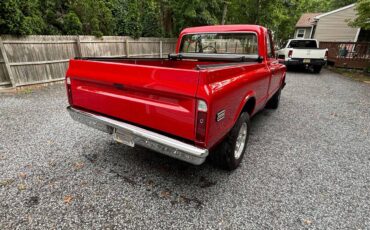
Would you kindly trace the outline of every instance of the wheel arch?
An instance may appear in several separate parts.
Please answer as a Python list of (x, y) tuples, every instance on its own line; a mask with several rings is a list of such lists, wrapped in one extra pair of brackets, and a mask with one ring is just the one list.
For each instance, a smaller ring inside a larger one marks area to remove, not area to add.
[(243, 107), (240, 113), (240, 114), (244, 112), (246, 112), (250, 115), (248, 116), (252, 116), (253, 113), (256, 105), (256, 101), (255, 97), (250, 97), (246, 102)]
[(256, 106), (256, 99), (255, 94), (256, 93), (252, 92), (247, 93), (247, 94), (239, 107), (238, 111), (237, 112), (235, 117), (234, 118), (234, 123), (236, 122), (239, 117), (243, 112), (247, 112), (248, 113), (250, 117), (254, 114)]

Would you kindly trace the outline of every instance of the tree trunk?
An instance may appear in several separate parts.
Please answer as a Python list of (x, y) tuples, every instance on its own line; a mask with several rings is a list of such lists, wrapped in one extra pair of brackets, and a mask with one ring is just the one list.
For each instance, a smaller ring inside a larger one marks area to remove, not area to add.
[(260, 1), (258, 0), (256, 0), (256, 15), (255, 24), (259, 25), (259, 24), (260, 19), (259, 21), (260, 14), (259, 16), (260, 11), (259, 13), (260, 9)]
[(226, 21), (227, 14), (228, 2), (226, 1), (224, 1), (224, 5), (222, 17), (221, 24), (224, 25)]
[(165, 36), (170, 36), (170, 37), (174, 36), (173, 31), (173, 22), (172, 13), (170, 8), (166, 2), (162, 1), (160, 1), (160, 7), (162, 16), (161, 17), (161, 21), (162, 27), (165, 33)]

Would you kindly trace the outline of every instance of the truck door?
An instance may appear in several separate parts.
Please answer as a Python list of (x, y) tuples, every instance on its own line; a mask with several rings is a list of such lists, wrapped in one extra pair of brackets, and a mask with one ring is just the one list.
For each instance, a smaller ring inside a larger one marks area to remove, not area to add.
[(267, 55), (267, 64), (271, 74), (271, 77), (268, 91), (268, 95), (269, 97), (277, 91), (280, 86), (280, 65), (275, 55), (274, 47), (272, 38), (271, 33), (269, 30), (266, 37)]

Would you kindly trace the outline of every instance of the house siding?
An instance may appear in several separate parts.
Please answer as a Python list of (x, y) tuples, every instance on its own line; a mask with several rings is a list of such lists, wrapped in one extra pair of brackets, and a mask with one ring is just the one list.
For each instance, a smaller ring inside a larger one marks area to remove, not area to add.
[(345, 20), (351, 19), (355, 19), (356, 15), (355, 7), (353, 7), (321, 17), (317, 23), (315, 34), (314, 33), (314, 38), (320, 41), (355, 41), (358, 30), (359, 29), (348, 26), (348, 22)]
[(305, 29), (305, 34), (304, 38), (308, 39), (310, 38), (311, 28), (312, 27), (306, 27), (308, 28), (302, 27), (297, 27), (295, 31), (294, 38), (297, 38), (298, 30), (303, 29)]

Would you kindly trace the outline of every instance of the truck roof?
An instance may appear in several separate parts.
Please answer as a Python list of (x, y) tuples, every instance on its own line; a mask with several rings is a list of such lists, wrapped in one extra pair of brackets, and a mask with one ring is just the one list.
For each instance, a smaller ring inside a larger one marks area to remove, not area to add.
[(236, 24), (238, 25), (220, 25), (204, 26), (187, 28), (182, 31), (181, 34), (191, 33), (208, 32), (223, 32), (242, 31), (253, 31), (258, 32), (264, 29), (266, 30), (266, 28), (258, 25)]

